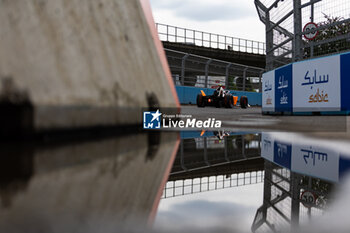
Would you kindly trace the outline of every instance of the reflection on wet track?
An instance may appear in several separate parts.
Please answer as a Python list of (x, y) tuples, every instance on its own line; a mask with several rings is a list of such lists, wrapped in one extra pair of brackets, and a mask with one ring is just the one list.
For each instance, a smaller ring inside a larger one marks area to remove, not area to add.
[[(310, 221), (319, 219), (327, 213), (329, 206), (333, 201), (334, 191), (350, 169), (350, 155), (347, 143), (340, 143), (322, 139), (308, 138), (301, 135), (286, 133), (258, 133), (252, 134), (242, 132), (236, 133), (224, 132), (224, 137), (218, 137), (219, 132), (208, 132), (204, 134), (199, 132), (186, 132), (181, 134), (180, 147), (163, 194), (158, 218), (170, 225), (175, 223), (165, 217), (182, 205), (192, 205), (193, 200), (189, 201), (185, 196), (192, 195), (192, 199), (202, 200), (205, 192), (223, 189), (237, 190), (226, 193), (245, 192), (244, 186), (263, 182), (263, 195), (255, 199), (263, 198), (260, 205), (255, 207), (255, 213), (249, 226), (247, 225), (242, 229), (243, 222), (237, 225), (232, 214), (232, 224), (222, 221), (219, 225), (226, 231), (251, 232), (298, 232), (304, 228), (311, 232), (323, 232), (315, 225), (310, 225)], [(222, 200), (220, 195), (212, 194), (206, 194), (207, 200), (213, 195), (218, 203)], [(204, 221), (211, 221), (203, 215), (203, 224), (197, 225), (193, 228), (199, 228), (204, 225)], [(243, 201), (232, 195), (231, 200), (239, 203)], [(255, 186), (256, 194), (258, 194), (259, 187)], [(163, 230), (165, 224), (158, 223)], [(243, 203), (238, 209), (246, 208)], [(198, 211), (196, 215), (202, 215)]]
[[(7, 143), (0, 146), (1, 155), (0, 170), (0, 196), (1, 200), (0, 211), (0, 232), (114, 232), (122, 226), (130, 224), (137, 227), (142, 227), (154, 217), (161, 193), (163, 184), (171, 165), (171, 156), (176, 152), (178, 141), (178, 133), (167, 133), (149, 134), (145, 133), (114, 138), (107, 138), (94, 141), (77, 142), (66, 144), (56, 144), (22, 145)], [(158, 144), (150, 143), (149, 136), (158, 136)]]
[[(64, 142), (16, 143), (3, 143), (0, 147), (0, 232), (103, 232), (143, 231), (154, 223), (154, 227), (146, 229), (157, 232), (200, 231), (204, 229), (221, 229), (225, 232), (298, 232), (305, 228), (310, 232), (325, 232), (326, 226), (319, 228), (326, 221), (322, 220), (325, 216), (338, 216), (340, 199), (344, 205), (350, 206), (347, 200), (350, 188), (344, 188), (338, 192), (338, 187), (349, 182), (346, 175), (350, 167), (350, 149), (348, 143), (306, 137), (300, 134), (259, 132), (255, 133), (222, 131), (218, 132), (153, 132), (114, 137), (110, 136), (96, 140), (85, 140)], [(340, 217), (335, 220), (338, 224), (336, 229), (347, 229), (345, 218)]]
[(221, 138), (217, 132), (208, 132), (204, 135), (200, 136), (200, 132), (181, 132), (182, 139), (179, 150), (176, 157), (166, 186), (163, 194), (163, 198), (176, 196), (232, 187), (254, 183), (262, 182), (264, 161), (260, 155), (260, 135), (256, 134), (240, 134), (226, 133), (227, 135)]

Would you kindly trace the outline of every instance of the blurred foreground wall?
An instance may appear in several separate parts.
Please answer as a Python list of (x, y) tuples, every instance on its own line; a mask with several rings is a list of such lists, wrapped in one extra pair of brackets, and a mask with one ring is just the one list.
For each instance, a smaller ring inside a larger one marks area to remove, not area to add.
[[(129, 226), (144, 229), (147, 224), (152, 223), (166, 181), (179, 143), (177, 133), (152, 133), (100, 139), (95, 141), (75, 141), (68, 144), (41, 143), (37, 145), (0, 143), (0, 177), (0, 232), (26, 232), (30, 233), (45, 232), (85, 232), (99, 232), (103, 233), (122, 232), (121, 228)], [(149, 144), (149, 137), (157, 137), (159, 144)]]
[(27, 0), (0, 0), (0, 108), (1, 114), (0, 118), (2, 131), (16, 131), (20, 130), (31, 131), (97, 126), (142, 124), (142, 108), (157, 107), (178, 107), (177, 96), (172, 82), (163, 51), (156, 35), (148, 1), (129, 0)]

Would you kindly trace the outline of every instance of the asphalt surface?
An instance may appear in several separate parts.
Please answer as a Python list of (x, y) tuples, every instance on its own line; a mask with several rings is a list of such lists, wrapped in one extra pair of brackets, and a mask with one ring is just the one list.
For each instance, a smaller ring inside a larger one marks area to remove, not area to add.
[(182, 108), (181, 113), (191, 115), (195, 118), (203, 120), (210, 118), (214, 118), (222, 121), (222, 127), (231, 129), (266, 130), (277, 131), (300, 132), (316, 132), (320, 133), (325, 132), (329, 133), (346, 134), (347, 136), (349, 116), (284, 116), (262, 115), (261, 108), (259, 107), (253, 107), (245, 109), (237, 108), (230, 109), (210, 107), (201, 108), (191, 105), (184, 105)]

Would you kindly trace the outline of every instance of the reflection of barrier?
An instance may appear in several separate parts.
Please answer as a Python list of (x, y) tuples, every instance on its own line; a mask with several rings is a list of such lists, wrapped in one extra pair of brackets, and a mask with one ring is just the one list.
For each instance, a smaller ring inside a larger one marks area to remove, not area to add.
[[(214, 170), (222, 174), (238, 173), (258, 170), (261, 168), (260, 145), (260, 135), (249, 134), (251, 135), (241, 135), (225, 136), (221, 140), (217, 138), (217, 136), (181, 139), (180, 148), (174, 161), (169, 180), (188, 178), (189, 172), (193, 172), (191, 178), (196, 171), (200, 171), (201, 176), (210, 176)], [(220, 144), (220, 148), (210, 149), (210, 144)], [(203, 172), (207, 170), (208, 173)], [(214, 131), (214, 135), (217, 135)]]
[[(263, 174), (262, 168), (263, 166), (263, 160), (260, 156), (260, 135), (251, 134), (249, 135), (242, 135), (226, 136), (220, 141), (216, 136), (208, 137), (201, 137), (181, 139), (180, 148), (173, 164), (167, 184), (163, 193), (163, 198), (189, 194), (250, 184), (261, 182)], [(219, 147), (209, 147), (214, 144), (219, 145)]]
[(281, 139), (281, 135), (277, 133), (262, 133), (261, 150), (261, 156), (266, 159), (279, 165), (289, 169), (294, 172), (311, 176), (334, 182), (338, 182), (344, 174), (350, 170), (350, 155), (335, 149), (338, 147), (328, 147), (318, 141), (303, 139), (302, 143), (298, 141), (294, 142), (285, 139)]
[[(314, 217), (323, 215), (326, 204), (326, 200), (328, 200), (332, 185), (327, 182), (298, 174), (291, 171), (285, 168), (282, 168), (266, 160), (265, 164), (264, 187), (264, 193), (263, 204), (257, 211), (251, 228), (252, 232), (300, 232), (299, 227), (300, 226)], [(302, 193), (308, 193), (311, 193), (318, 200), (313, 203), (301, 199)]]
[(346, 113), (350, 110), (350, 97), (348, 93), (350, 69), (349, 67), (350, 61), (350, 53), (346, 53), (337, 55), (294, 63), (263, 74), (262, 91), (263, 89), (262, 102), (263, 112), (268, 113), (282, 112), (301, 113), (317, 112)]
[(244, 173), (234, 174), (227, 176), (219, 175), (221, 176), (214, 176), (183, 180), (171, 181), (167, 182), (166, 186), (163, 192), (162, 198), (167, 198), (185, 195), (199, 193), (209, 191), (222, 189), (252, 184), (261, 183), (263, 180), (263, 171), (257, 171), (255, 172), (248, 172)]

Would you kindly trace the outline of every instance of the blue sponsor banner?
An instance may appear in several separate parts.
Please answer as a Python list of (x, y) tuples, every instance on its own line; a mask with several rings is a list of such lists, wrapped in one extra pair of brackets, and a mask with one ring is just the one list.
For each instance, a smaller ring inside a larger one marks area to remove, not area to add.
[[(343, 114), (350, 114), (350, 97), (349, 93), (350, 81), (350, 53), (344, 53), (335, 55), (297, 62), (274, 70), (274, 79), (271, 79), (267, 86), (273, 84), (275, 93), (274, 96), (274, 104), (275, 108), (268, 111), (277, 112), (281, 112), (306, 113), (317, 112), (334, 114), (338, 113)], [(267, 95), (272, 91), (263, 88), (263, 108), (267, 107), (266, 103), (272, 103), (270, 99), (272, 95)], [(267, 77), (269, 72), (262, 75)]]
[(293, 102), (292, 104), (293, 99), (292, 94), (292, 79), (293, 75), (292, 68), (292, 64), (291, 64), (275, 70), (275, 111), (278, 112), (292, 112)]
[(350, 109), (350, 96), (349, 92), (350, 82), (350, 53), (345, 54), (341, 55), (340, 59), (341, 67), (341, 72), (340, 70), (341, 76), (341, 110), (344, 111), (349, 111)]
[(264, 73), (262, 77), (262, 88), (263, 92), (262, 97), (262, 111), (266, 112), (267, 111), (271, 111), (271, 112), (275, 111), (275, 71), (269, 71), (271, 72)]
[(329, 57), (299, 62), (293, 64), (293, 112), (305, 112), (336, 111), (340, 111), (341, 107), (340, 84), (340, 56), (329, 56)]
[(344, 175), (349, 173), (350, 169), (350, 160), (349, 156), (340, 155), (339, 162), (339, 179), (341, 179)]
[(274, 143), (274, 156), (273, 160), (276, 164), (280, 165), (289, 169), (291, 169), (291, 152), (292, 152), (290, 144), (283, 143), (276, 141)]

